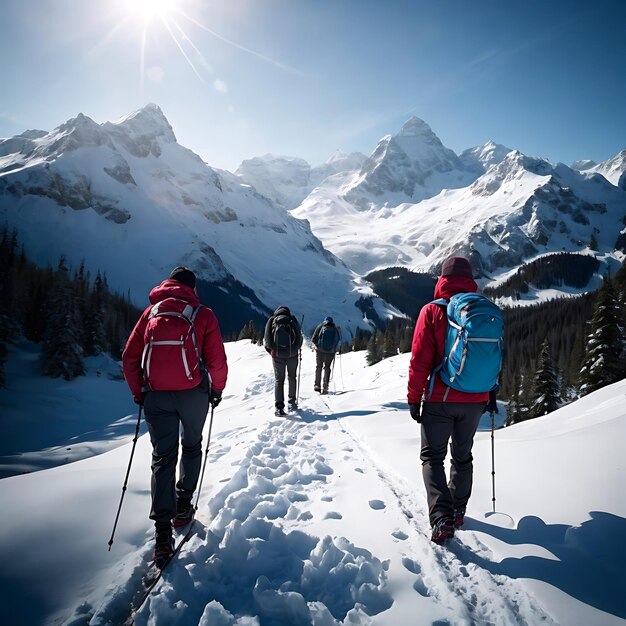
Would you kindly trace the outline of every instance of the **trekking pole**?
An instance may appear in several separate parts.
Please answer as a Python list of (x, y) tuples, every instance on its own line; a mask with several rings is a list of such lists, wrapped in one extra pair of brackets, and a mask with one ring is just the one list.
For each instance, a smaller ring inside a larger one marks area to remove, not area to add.
[(339, 328), (340, 345), (339, 348), (339, 363), (341, 382), (342, 391), (345, 391), (345, 386), (343, 377), (342, 366), (342, 361), (341, 356), (342, 352), (341, 350), (342, 342), (342, 338), (341, 329)]
[(198, 504), (204, 475), (206, 466), (211, 438), (213, 419), (215, 407), (211, 406), (210, 422), (204, 461), (199, 482), (195, 505), (195, 510), (198, 511)]
[[(299, 351), (299, 361), (298, 372), (297, 385), (296, 402), (298, 405), (299, 401), (300, 379), (301, 374), (302, 354), (302, 346), (300, 346)], [(301, 318), (300, 327), (300, 331), (302, 335), (302, 330), (304, 318), (304, 313)]]
[(141, 416), (143, 407), (141, 404), (139, 407), (135, 434), (129, 462), (123, 486), (122, 487), (122, 492), (113, 528), (111, 536), (107, 546), (109, 546), (108, 551), (111, 551), (111, 548), (114, 541), (114, 537), (120, 514), (126, 490), (134, 454), (135, 449), (139, 434)]
[(492, 462), (492, 498), (493, 514), (496, 511), (495, 506), (496, 502), (495, 485), (495, 426), (495, 414), (492, 410), (491, 415), (492, 424), (491, 431), (491, 440)]

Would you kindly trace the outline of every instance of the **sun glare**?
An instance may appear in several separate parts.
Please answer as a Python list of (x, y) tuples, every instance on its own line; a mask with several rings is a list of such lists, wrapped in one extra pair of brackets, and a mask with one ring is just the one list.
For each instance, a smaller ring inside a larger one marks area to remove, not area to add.
[(154, 18), (159, 18), (164, 19), (176, 11), (177, 5), (177, 0), (127, 0), (127, 4), (131, 12), (135, 15), (140, 17), (145, 20), (150, 20)]

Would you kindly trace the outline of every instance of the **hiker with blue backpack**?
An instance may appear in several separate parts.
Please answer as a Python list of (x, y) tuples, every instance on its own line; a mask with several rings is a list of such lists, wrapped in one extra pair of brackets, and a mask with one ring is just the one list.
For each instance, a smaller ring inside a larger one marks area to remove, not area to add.
[(303, 340), (300, 324), (287, 306), (281, 306), (275, 310), (274, 314), (267, 321), (264, 333), (264, 346), (267, 352), (272, 356), (275, 379), (275, 416), (285, 416), (284, 385), (286, 376), (288, 381), (288, 409), (297, 410), (297, 376), (298, 360)]
[[(454, 536), (455, 529), (461, 528), (472, 489), (473, 470), (472, 445), (481, 415), (486, 411), (495, 412), (497, 381), (502, 362), (503, 320), (500, 309), (477, 291), (470, 262), (465, 257), (451, 256), (445, 260), (434, 291), (435, 300), (425, 305), (419, 313), (414, 332), (408, 379), (408, 401), (411, 417), (421, 425), (421, 458), (433, 541), (439, 544)], [(451, 439), (451, 477), (446, 481), (444, 462)]]
[[(314, 391), (327, 394), (331, 374), (331, 370), (340, 341), (341, 337), (339, 328), (334, 323), (332, 317), (328, 316), (315, 329), (312, 336), (312, 343), (314, 344), (316, 352), (316, 365), (314, 385)], [(322, 383), (322, 368), (324, 371), (323, 386)]]

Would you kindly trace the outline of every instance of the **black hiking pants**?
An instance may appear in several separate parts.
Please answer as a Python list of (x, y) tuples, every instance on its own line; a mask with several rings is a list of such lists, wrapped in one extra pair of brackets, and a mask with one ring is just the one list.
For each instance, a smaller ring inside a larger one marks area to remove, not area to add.
[[(429, 510), (430, 524), (434, 525), (441, 517), (452, 517), (455, 509), (465, 509), (472, 491), (473, 466), (472, 448), (474, 436), (481, 416), (485, 408), (485, 402), (476, 403), (426, 402), (423, 405), (421, 429), (421, 452), (422, 470)], [(450, 439), (451, 461), (450, 480), (446, 481), (444, 463)]]
[[(146, 395), (144, 403), (144, 412), (153, 448), (152, 461), (152, 479), (151, 483), (152, 505), (149, 518), (154, 520), (156, 528), (170, 527), (171, 521), (176, 514), (177, 497), (190, 501), (196, 488), (202, 464), (202, 433), (209, 407), (207, 384), (202, 384), (193, 389), (177, 391), (151, 391)], [(176, 466), (178, 455), (178, 443), (180, 433), (182, 449), (179, 471), (179, 478), (176, 483)]]
[(273, 364), (275, 379), (275, 408), (284, 409), (284, 386), (286, 374), (288, 379), (288, 396), (289, 402), (296, 402), (297, 386), (297, 382), (296, 378), (298, 363), (298, 355), (290, 357), (273, 357)]
[[(317, 349), (316, 354), (316, 365), (314, 387), (315, 390), (320, 390), (320, 387), (327, 391), (329, 384), (332, 364), (335, 357), (335, 353), (323, 352)], [(323, 387), (321, 387), (321, 381), (322, 367), (324, 371)]]

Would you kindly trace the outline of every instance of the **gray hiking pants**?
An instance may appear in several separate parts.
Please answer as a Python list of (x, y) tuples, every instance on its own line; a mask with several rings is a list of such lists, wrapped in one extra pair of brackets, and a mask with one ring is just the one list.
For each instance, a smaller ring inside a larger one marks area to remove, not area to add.
[[(177, 391), (151, 391), (146, 395), (144, 403), (144, 412), (153, 448), (152, 461), (152, 479), (151, 483), (152, 503), (150, 519), (154, 520), (157, 528), (170, 526), (172, 518), (176, 515), (176, 507), (177, 497), (191, 501), (192, 497), (197, 485), (202, 463), (202, 432), (209, 407), (207, 386), (202, 384), (193, 389)], [(176, 466), (178, 454), (178, 440), (182, 425), (181, 441), (182, 449), (179, 471), (179, 479), (176, 483)]]
[(288, 394), (289, 402), (296, 402), (297, 386), (296, 378), (298, 363), (298, 355), (285, 358), (275, 356), (273, 359), (273, 364), (275, 379), (275, 407), (283, 409), (285, 405), (284, 400), (284, 386), (286, 374), (288, 379)]
[[(422, 471), (428, 502), (430, 522), (432, 526), (442, 517), (452, 516), (455, 509), (464, 509), (470, 497), (472, 488), (473, 463), (472, 450), (474, 436), (481, 416), (485, 408), (485, 402), (476, 403), (427, 402), (423, 403), (421, 430), (421, 451)], [(451, 467), (449, 483), (447, 482), (444, 467), (444, 461), (451, 438)]]
[[(316, 390), (322, 389), (327, 390), (329, 385), (332, 364), (335, 357), (335, 353), (329, 353), (318, 350), (316, 352), (316, 365), (314, 386)], [(321, 387), (321, 379), (322, 367), (324, 370), (324, 380), (323, 387)]]

